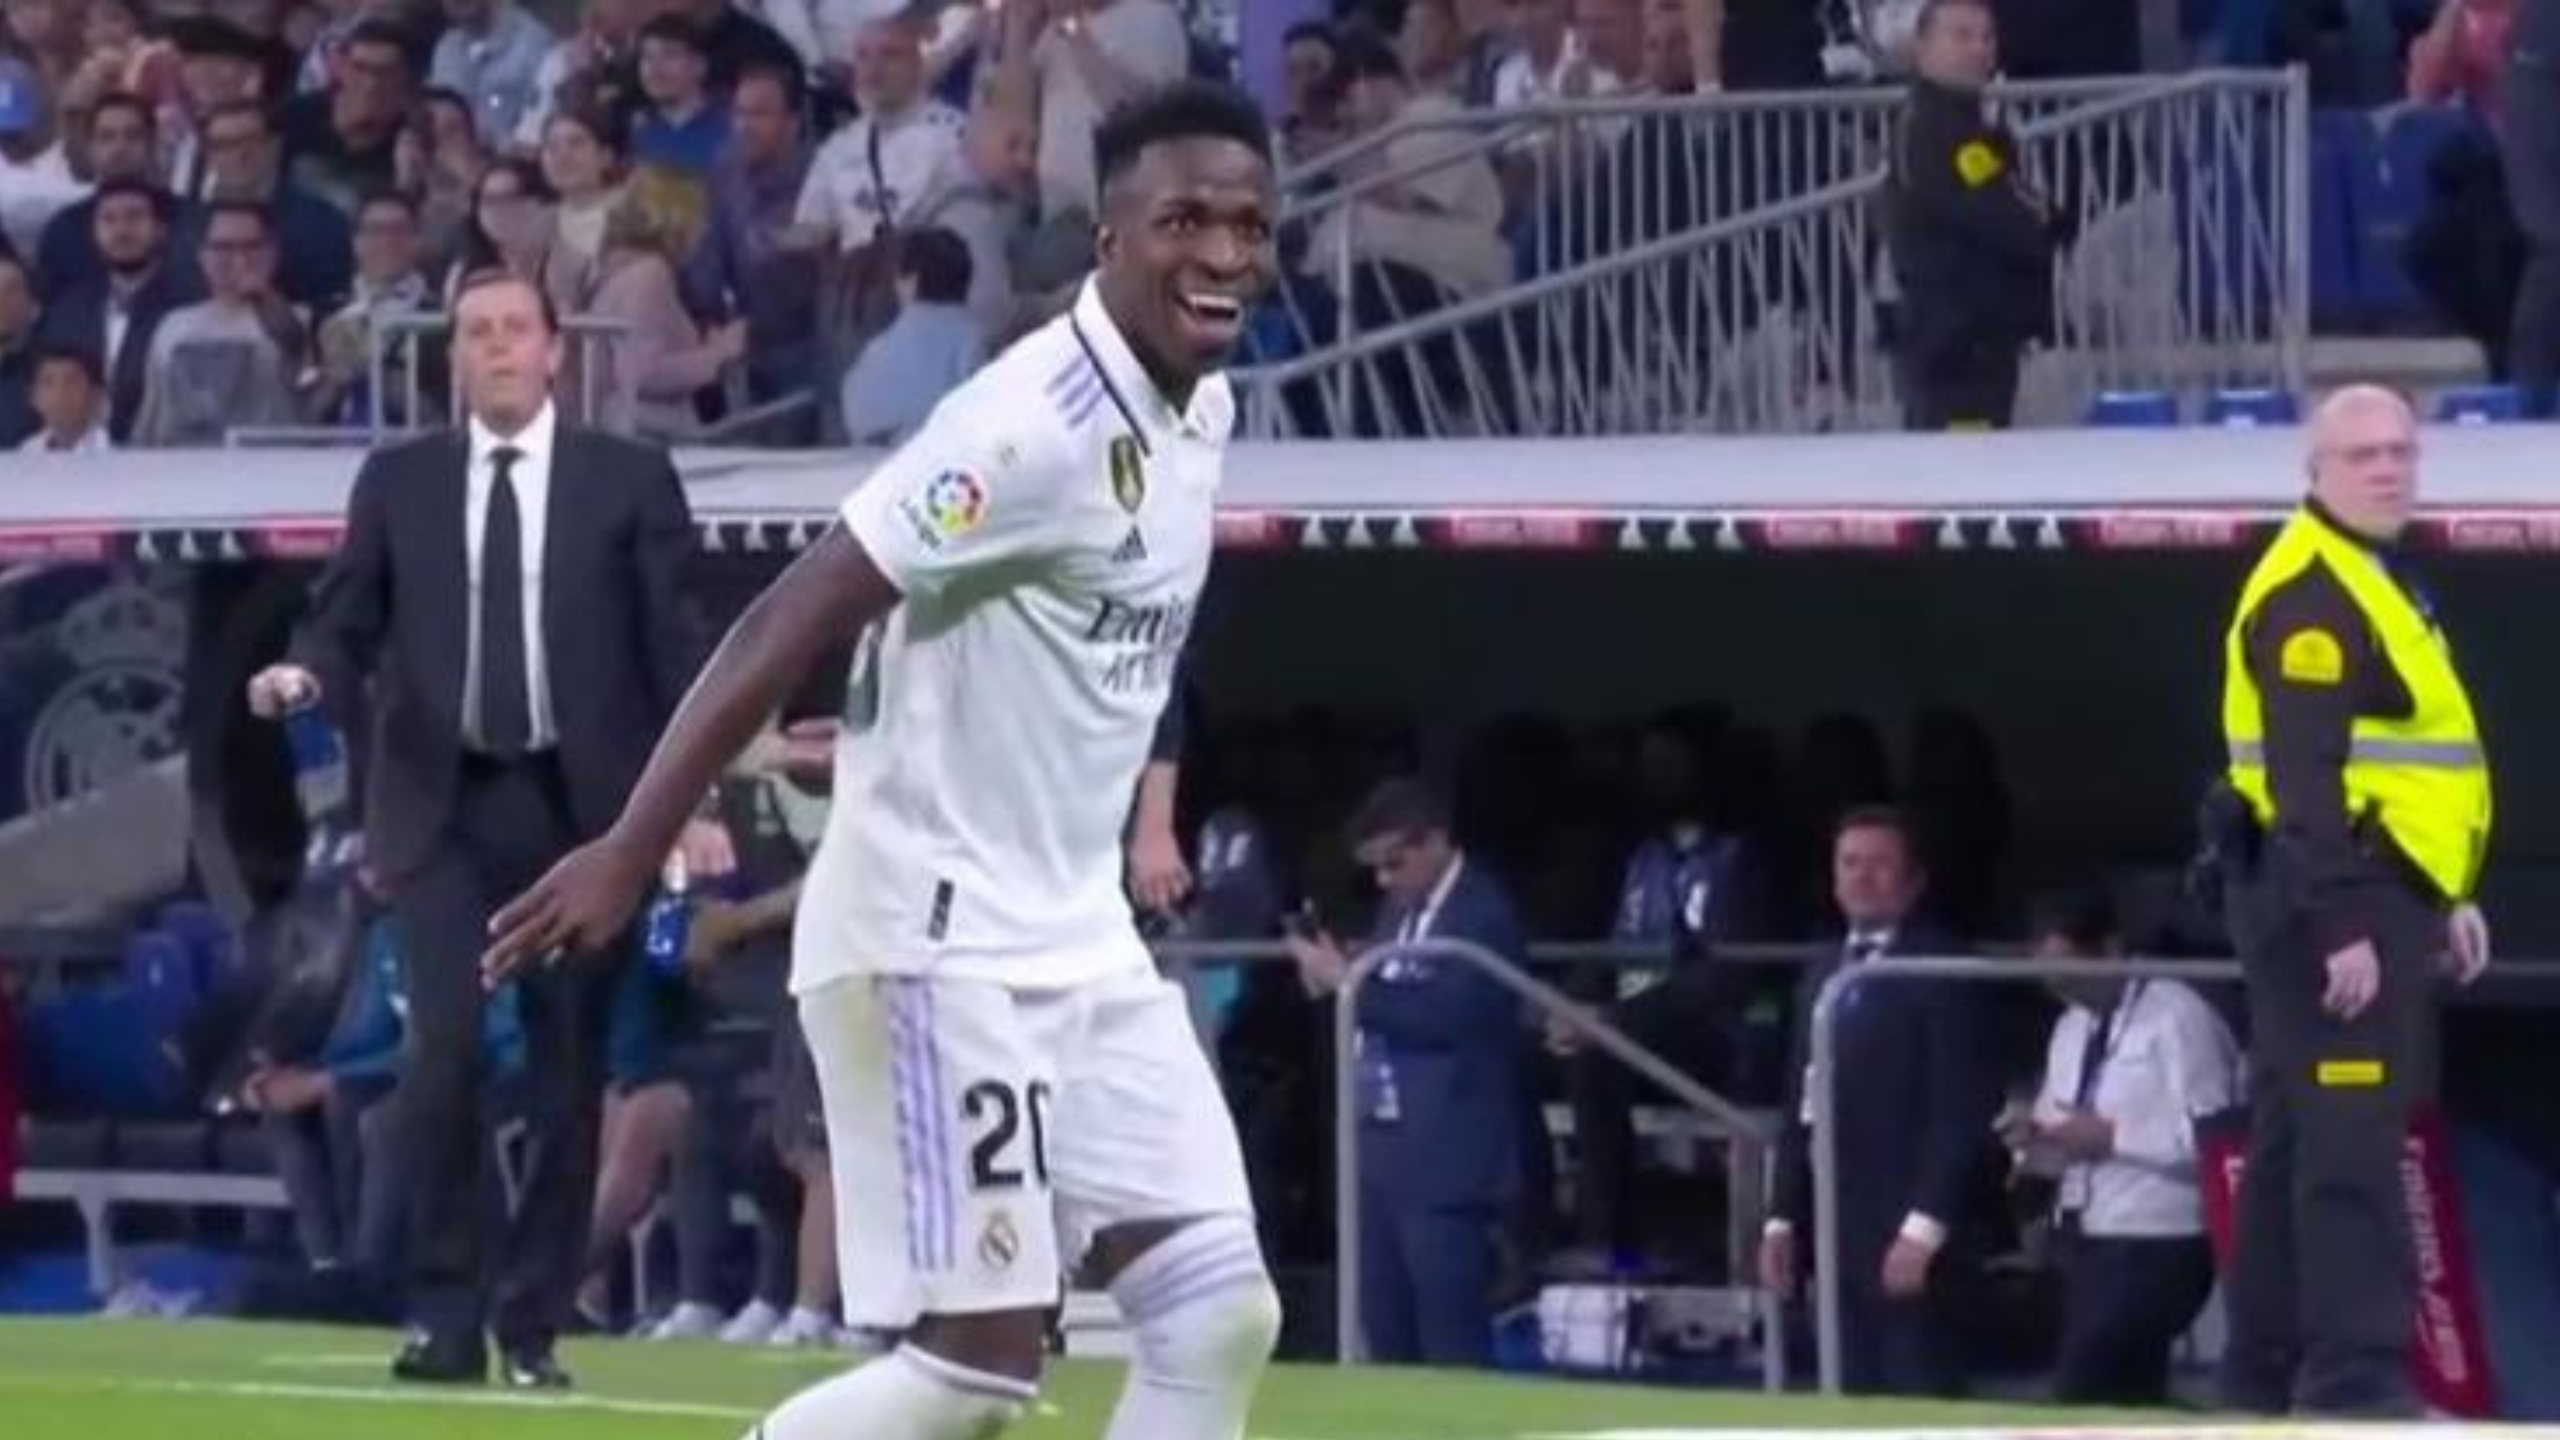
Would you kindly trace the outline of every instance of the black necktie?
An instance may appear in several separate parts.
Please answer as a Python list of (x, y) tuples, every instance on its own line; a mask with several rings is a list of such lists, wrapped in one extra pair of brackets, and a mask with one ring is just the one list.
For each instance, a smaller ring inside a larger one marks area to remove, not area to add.
[(492, 755), (509, 759), (523, 754), (532, 740), (528, 694), (522, 570), (521, 515), (510, 472), (523, 453), (512, 447), (499, 447), (490, 456), (494, 472), (484, 526), (481, 560), (479, 729), (481, 745)]

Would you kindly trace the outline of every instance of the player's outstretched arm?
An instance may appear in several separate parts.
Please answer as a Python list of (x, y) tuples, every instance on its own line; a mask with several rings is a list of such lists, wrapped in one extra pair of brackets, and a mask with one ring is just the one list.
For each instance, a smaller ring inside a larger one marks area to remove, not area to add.
[(490, 984), (504, 980), (528, 963), (602, 947), (622, 930), (698, 802), (825, 651), (848, 642), (899, 602), (900, 594), (850, 532), (839, 523), (767, 588), (733, 625), (680, 703), (616, 823), (606, 834), (571, 852), (533, 887), (496, 912), (482, 968)]

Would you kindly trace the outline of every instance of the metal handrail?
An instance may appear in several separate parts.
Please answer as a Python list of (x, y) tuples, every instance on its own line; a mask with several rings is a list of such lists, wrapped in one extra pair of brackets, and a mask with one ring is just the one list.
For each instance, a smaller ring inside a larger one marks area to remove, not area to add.
[[(1366, 1354), (1360, 1323), (1360, 1246), (1359, 1141), (1361, 1125), (1357, 1068), (1358, 996), (1369, 979), (1391, 958), (1433, 955), (1476, 967), (1543, 1014), (1572, 1016), (1583, 1028), (1585, 1038), (1704, 1116), (1756, 1162), (1772, 1137), (1762, 1119), (1711, 1091), (1572, 1000), (1487, 947), (1465, 938), (1449, 937), (1383, 943), (1361, 953), (1348, 967), (1337, 997), (1334, 1017), (1338, 1364), (1357, 1364)], [(1784, 1388), (1785, 1360), (1776, 1304), (1764, 1293), (1757, 1304), (1763, 1331), (1763, 1386), (1773, 1393)]]
[[(1284, 384), (1334, 366), (1431, 339), (1593, 282), (1622, 277), (1654, 263), (1777, 227), (1834, 206), (1866, 199), (1889, 183), (1890, 167), (1874, 167), (1839, 181), (1680, 233), (1662, 237), (1506, 287), (1496, 293), (1446, 304), (1429, 312), (1275, 364), (1235, 368), (1231, 373), (1239, 383)], [(2208, 71), (2166, 78), (2128, 93), (2117, 81), (2090, 104), (2020, 123), (2019, 140), (2032, 141), (2084, 128), (2183, 94), (2207, 93), (2216, 88), (2209, 78), (2236, 73)], [(1657, 105), (1653, 109), (1671, 112), (1712, 107)], [(1556, 109), (1614, 111), (1586, 103)], [(1448, 162), (1436, 156), (1434, 164), (1407, 168), (1424, 172)], [(1901, 90), (1876, 91), (1899, 105)], [(1292, 210), (1293, 219), (1318, 206)], [(2256, 88), (2282, 89), (2282, 81)]]
[(1884, 956), (1841, 967), (1819, 987), (1809, 1022), (1810, 1143), (1815, 1210), (1816, 1325), (1819, 1384), (1826, 1394), (1839, 1394), (1842, 1388), (1841, 1287), (1837, 1177), (1835, 1017), (1839, 1001), (1851, 983), (1891, 977), (2010, 983), (2097, 975), (2224, 981), (2240, 977), (2240, 963), (2230, 960), (2119, 959), (1952, 956)]

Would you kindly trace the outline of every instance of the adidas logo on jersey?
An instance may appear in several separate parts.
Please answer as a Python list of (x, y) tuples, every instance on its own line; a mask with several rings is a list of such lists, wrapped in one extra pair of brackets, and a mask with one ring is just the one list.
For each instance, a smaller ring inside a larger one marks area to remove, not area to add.
[(1122, 565), (1140, 563), (1147, 559), (1148, 553), (1140, 527), (1133, 525), (1127, 536), (1110, 557), (1113, 563)]

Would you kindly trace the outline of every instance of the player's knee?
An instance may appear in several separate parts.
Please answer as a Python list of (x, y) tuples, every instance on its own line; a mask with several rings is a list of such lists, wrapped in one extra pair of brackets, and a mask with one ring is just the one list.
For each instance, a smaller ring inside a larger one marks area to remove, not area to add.
[(1047, 1351), (1047, 1332), (1043, 1313), (1034, 1309), (960, 1315), (930, 1315), (920, 1320), (907, 1336), (908, 1348), (972, 1371), (999, 1376), (1037, 1389)]
[(1207, 1221), (1178, 1233), (1116, 1280), (1112, 1291), (1132, 1332), (1137, 1363), (1143, 1371), (1163, 1379), (1207, 1387), (1249, 1383), (1268, 1360), (1278, 1340), (1283, 1318), (1281, 1305), (1264, 1266), (1250, 1224), (1240, 1219)]

